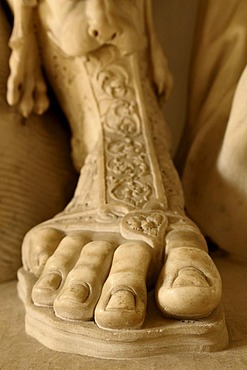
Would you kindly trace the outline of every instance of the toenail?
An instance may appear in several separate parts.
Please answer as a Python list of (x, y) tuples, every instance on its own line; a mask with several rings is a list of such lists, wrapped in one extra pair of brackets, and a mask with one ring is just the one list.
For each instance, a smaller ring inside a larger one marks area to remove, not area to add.
[(77, 283), (73, 285), (65, 290), (62, 294), (60, 298), (61, 299), (63, 299), (73, 301), (77, 303), (85, 303), (88, 298), (90, 294), (90, 287), (87, 285), (89, 284), (81, 283)]
[(56, 273), (53, 272), (49, 273), (40, 278), (40, 279), (37, 283), (36, 287), (43, 289), (47, 289), (56, 290), (60, 287), (62, 280), (62, 278), (60, 274), (55, 272)]
[(106, 310), (126, 310), (130, 311), (136, 309), (136, 303), (135, 294), (131, 289), (123, 287), (124, 288), (119, 288), (112, 291), (111, 296), (108, 303), (106, 307)]
[(186, 287), (190, 286), (201, 287), (209, 287), (209, 284), (206, 277), (201, 270), (198, 269), (194, 267), (183, 267), (179, 272), (177, 276), (172, 285), (172, 287)]

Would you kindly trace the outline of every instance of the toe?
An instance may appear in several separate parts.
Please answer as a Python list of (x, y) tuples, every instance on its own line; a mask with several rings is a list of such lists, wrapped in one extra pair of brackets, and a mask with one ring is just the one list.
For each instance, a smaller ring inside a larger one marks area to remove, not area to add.
[(184, 247), (171, 250), (168, 255), (164, 266), (160, 274), (156, 287), (156, 297), (157, 303), (161, 311), (167, 316), (185, 319), (195, 319), (207, 316), (220, 304), (222, 288), (221, 279), (218, 271), (208, 254), (204, 251), (193, 248)]
[(33, 301), (36, 305), (45, 306), (50, 306), (53, 304), (54, 300), (60, 291), (69, 272), (73, 267), (77, 261), (80, 254), (81, 250), (86, 243), (86, 238), (82, 235), (78, 235), (74, 236), (68, 236), (64, 237), (55, 251), (52, 255), (47, 261), (43, 271), (40, 277), (34, 286), (32, 292), (32, 297)]
[(101, 293), (103, 284), (109, 273), (115, 248), (114, 244), (102, 241), (95, 241), (90, 243), (89, 243), (84, 247), (78, 260), (75, 266), (68, 275), (63, 288), (54, 303), (54, 309), (57, 316), (64, 319), (75, 320), (89, 320), (93, 318), (95, 307)]
[(40, 276), (48, 259), (54, 252), (57, 248), (59, 244), (64, 237), (64, 233), (58, 230), (50, 228), (42, 229), (37, 229), (33, 228), (24, 238), (22, 249), (23, 263), (25, 269), (33, 273), (38, 277)]
[(99, 327), (109, 329), (129, 329), (140, 328), (143, 324), (146, 312), (147, 294), (146, 281), (153, 255), (152, 249), (145, 242), (130, 242), (122, 245), (117, 249), (114, 255), (112, 266), (109, 276), (104, 285), (100, 299), (96, 307), (95, 314), (95, 321)]
[(54, 299), (62, 283), (62, 278), (61, 274), (57, 271), (47, 271), (47, 273), (41, 276), (39, 280), (34, 287), (32, 293), (32, 298), (35, 304), (41, 306), (51, 306)]

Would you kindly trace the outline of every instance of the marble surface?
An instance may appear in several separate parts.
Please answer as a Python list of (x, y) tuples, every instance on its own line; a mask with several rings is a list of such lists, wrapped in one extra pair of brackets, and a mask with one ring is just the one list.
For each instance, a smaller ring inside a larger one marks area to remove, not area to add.
[(223, 281), (223, 302), (225, 309), (230, 339), (230, 343), (229, 348), (224, 351), (215, 353), (196, 354), (196, 353), (173, 354), (145, 359), (126, 360), (122, 361), (114, 360), (103, 360), (75, 355), (51, 351), (40, 344), (30, 337), (25, 334), (24, 327), (24, 308), (17, 295), (16, 285), (16, 281), (5, 283), (0, 285), (0, 370), (25, 369), (33, 369), (37, 370), (42, 369), (52, 370), (57, 369), (68, 369), (68, 368), (89, 370), (100, 369), (130, 369), (181, 369), (185, 370), (202, 369), (208, 369), (209, 365), (211, 370), (232, 369), (245, 370), (247, 366), (247, 296), (245, 291), (245, 287), (247, 276), (247, 262), (237, 260), (227, 255), (218, 252), (213, 254), (214, 260), (221, 274)]

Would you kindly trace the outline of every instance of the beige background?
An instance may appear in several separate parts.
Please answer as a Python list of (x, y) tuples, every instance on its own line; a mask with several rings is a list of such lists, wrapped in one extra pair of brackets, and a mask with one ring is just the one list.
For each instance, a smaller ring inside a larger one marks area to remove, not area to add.
[(187, 85), (193, 40), (193, 36), (196, 20), (196, 16), (199, 0), (153, 0), (156, 25), (159, 37), (168, 59), (170, 68), (174, 78), (174, 86), (172, 94), (165, 107), (165, 117), (171, 129), (173, 140), (173, 153), (177, 147), (185, 121), (187, 98)]

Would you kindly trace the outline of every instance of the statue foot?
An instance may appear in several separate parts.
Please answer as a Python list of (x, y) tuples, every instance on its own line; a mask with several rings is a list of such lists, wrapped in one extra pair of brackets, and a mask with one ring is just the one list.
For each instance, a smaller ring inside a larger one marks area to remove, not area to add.
[[(112, 232), (100, 234), (87, 231), (79, 232), (64, 232), (52, 227), (43, 226), (32, 229), (26, 236), (23, 245), (23, 258), (24, 268), (36, 275), (38, 279), (32, 290), (32, 301), (38, 306), (53, 307), (56, 316), (65, 320), (95, 321), (99, 327), (109, 329), (133, 329), (140, 328), (145, 320), (147, 304), (147, 287), (159, 272), (159, 265), (153, 248), (147, 243), (143, 241), (128, 241), (119, 234)], [(167, 244), (166, 259), (156, 284), (156, 304), (164, 315), (182, 319), (197, 319), (208, 316), (219, 304), (221, 299), (221, 281), (220, 276), (213, 262), (200, 243), (201, 238), (195, 237), (195, 232), (189, 232), (181, 247), (181, 240), (172, 239), (173, 247), (169, 248), (169, 232), (166, 238)]]

